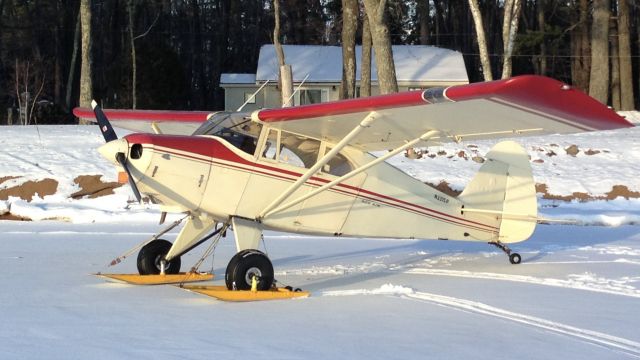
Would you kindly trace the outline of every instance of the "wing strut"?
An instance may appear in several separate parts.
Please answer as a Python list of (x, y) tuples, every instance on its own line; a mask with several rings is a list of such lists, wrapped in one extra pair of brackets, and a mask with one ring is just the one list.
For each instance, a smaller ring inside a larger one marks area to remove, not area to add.
[(421, 141), (427, 141), (430, 139), (439, 135), (439, 131), (435, 130), (430, 130), (419, 137), (410, 141), (380, 157), (362, 166), (357, 168), (346, 174), (322, 186), (309, 193), (287, 203), (266, 213), (263, 217), (285, 210), (306, 200), (341, 183), (354, 176), (361, 173), (393, 156), (394, 156), (407, 149), (414, 146)]
[(284, 201), (288, 197), (299, 188), (312, 176), (316, 173), (336, 155), (341, 150), (346, 146), (358, 135), (365, 129), (369, 127), (376, 119), (379, 115), (374, 111), (372, 111), (349, 133), (318, 161), (299, 178), (285, 191), (262, 211), (257, 217), (258, 220), (263, 218), (270, 212)]

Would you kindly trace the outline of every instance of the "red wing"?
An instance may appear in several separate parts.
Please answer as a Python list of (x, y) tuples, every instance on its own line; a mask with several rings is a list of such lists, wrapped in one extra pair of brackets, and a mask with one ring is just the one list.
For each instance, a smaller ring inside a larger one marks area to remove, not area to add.
[(400, 145), (430, 130), (439, 130), (443, 135), (433, 140), (438, 142), (487, 139), (556, 133), (569, 133), (599, 130), (606, 130), (634, 126), (613, 111), (585, 94), (558, 81), (544, 77), (527, 75), (502, 80), (395, 94), (280, 109), (267, 109), (254, 112), (254, 119), (284, 130), (337, 143), (373, 110), (379, 115), (370, 128), (361, 133), (351, 145), (369, 151), (389, 149)]
[[(137, 132), (154, 132), (151, 124), (155, 124), (164, 134), (181, 135), (190, 135), (207, 119), (211, 112), (203, 111), (174, 111), (152, 110), (113, 110), (104, 110), (105, 114), (113, 126)], [(92, 110), (87, 108), (76, 108), (72, 111), (76, 117), (86, 119), (95, 122), (95, 116)]]

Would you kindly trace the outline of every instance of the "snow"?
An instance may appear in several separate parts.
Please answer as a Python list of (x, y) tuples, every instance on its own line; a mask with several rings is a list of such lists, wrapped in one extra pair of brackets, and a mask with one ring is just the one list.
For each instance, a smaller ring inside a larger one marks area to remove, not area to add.
[[(640, 200), (618, 198), (612, 201), (567, 202), (555, 200), (540, 200), (540, 216), (553, 220), (575, 221), (571, 224), (552, 222), (539, 225), (530, 240), (512, 246), (523, 258), (522, 265), (512, 266), (502, 252), (483, 243), (381, 239), (326, 238), (267, 232), (262, 247), (272, 258), (278, 282), (311, 291), (310, 298), (256, 303), (226, 303), (172, 286), (135, 286), (109, 282), (89, 274), (100, 272), (136, 272), (135, 254), (115, 267), (106, 266), (111, 260), (160, 230), (158, 210), (151, 206), (131, 204), (132, 194), (126, 186), (116, 190), (116, 194), (95, 199), (69, 200), (69, 195), (79, 190), (73, 179), (79, 175), (102, 174), (105, 181), (115, 181), (116, 171), (94, 150), (103, 142), (95, 126), (0, 127), (0, 177), (21, 176), (0, 184), (0, 190), (31, 180), (51, 178), (60, 182), (58, 193), (27, 202), (14, 197), (0, 203), (0, 214), (5, 212), (30, 217), (34, 222), (0, 221), (2, 260), (0, 303), (0, 358), (4, 359), (213, 358), (325, 359), (330, 358), (413, 358), (484, 359), (507, 358), (631, 359), (640, 357), (640, 270)], [(554, 137), (520, 139), (534, 159), (544, 159), (543, 163), (532, 163), (537, 182), (548, 184), (550, 193), (564, 196), (580, 190), (597, 196), (606, 194), (614, 184), (639, 192), (640, 133), (637, 128), (624, 131)], [(441, 146), (428, 151), (444, 151), (448, 154), (411, 161), (400, 156), (391, 162), (428, 182), (446, 181), (461, 190), (480, 166), (475, 161), (446, 157), (461, 150), (485, 155), (492, 142)], [(219, 244), (214, 258), (207, 259), (201, 270), (213, 270), (219, 284), (235, 248), (232, 233)], [(196, 262), (205, 249), (200, 247), (182, 258), (184, 270)], [(574, 158), (563, 150), (574, 143), (582, 150)], [(165, 236), (168, 240), (176, 237), (179, 227)], [(602, 151), (594, 155), (583, 154), (589, 148)], [(551, 149), (557, 156), (543, 155)]]
[[(640, 171), (640, 127), (612, 131), (538, 137), (526, 137), (514, 139), (530, 153), (535, 183), (548, 184), (548, 192), (557, 195), (572, 195), (575, 191), (601, 196), (612, 190), (613, 185), (625, 185), (631, 190), (640, 192), (640, 182), (638, 178)], [(413, 160), (402, 157), (394, 157), (390, 162), (418, 179), (435, 184), (445, 180), (454, 188), (462, 190), (482, 165), (472, 160), (474, 156), (483, 156), (497, 142), (493, 141), (477, 141), (458, 144), (446, 144), (429, 148), (427, 155), (420, 159)], [(567, 154), (566, 149), (575, 144), (580, 151), (574, 156)], [(599, 151), (591, 156), (586, 154), (587, 150)], [(467, 159), (457, 156), (461, 151), (465, 152)], [(431, 159), (428, 155), (436, 156)], [(445, 155), (436, 155), (440, 152)]]
[[(0, 315), (4, 321), (0, 333), (0, 357), (28, 359), (133, 358), (275, 358), (284, 359), (367, 358), (378, 359), (415, 357), (493, 359), (515, 354), (524, 359), (559, 358), (620, 359), (640, 357), (639, 296), (640, 237), (637, 226), (599, 227), (540, 225), (531, 240), (517, 246), (525, 261), (518, 266), (509, 265), (505, 256), (484, 244), (449, 242), (372, 239), (349, 240), (266, 233), (265, 241), (281, 282), (311, 291), (310, 298), (258, 303), (225, 303), (171, 286), (139, 287), (108, 282), (88, 274), (100, 271), (135, 272), (135, 259), (128, 259), (116, 268), (106, 268), (105, 263), (158, 229), (152, 222), (84, 224), (42, 221), (33, 223), (3, 222), (2, 257), (6, 269), (0, 275), (5, 291), (0, 292)], [(229, 237), (220, 244), (215, 259), (204, 263), (221, 279), (235, 246)], [(202, 249), (182, 258), (186, 266), (195, 263)], [(349, 268), (349, 271), (318, 272), (313, 269)]]

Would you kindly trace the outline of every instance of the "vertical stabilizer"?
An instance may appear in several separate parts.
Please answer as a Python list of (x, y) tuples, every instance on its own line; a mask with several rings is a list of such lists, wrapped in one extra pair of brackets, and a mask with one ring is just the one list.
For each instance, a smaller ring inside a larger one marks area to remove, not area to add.
[(499, 228), (499, 240), (504, 243), (511, 243), (525, 240), (530, 237), (536, 227), (537, 209), (537, 202), (534, 182), (527, 152), (518, 143), (511, 141), (504, 141), (494, 146), (486, 156), (486, 161), (473, 179), (459, 196), (465, 207), (465, 213), (468, 217), (492, 223)]

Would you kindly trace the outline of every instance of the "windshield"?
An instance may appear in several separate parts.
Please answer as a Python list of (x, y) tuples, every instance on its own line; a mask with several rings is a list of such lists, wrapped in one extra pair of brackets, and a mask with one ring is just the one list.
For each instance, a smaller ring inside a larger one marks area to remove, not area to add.
[(255, 151), (257, 142), (261, 129), (261, 125), (251, 121), (250, 114), (246, 113), (219, 112), (214, 114), (195, 131), (193, 135), (211, 135), (221, 137), (237, 148), (249, 154), (253, 155)]

